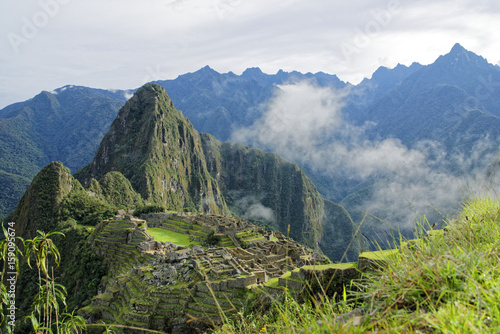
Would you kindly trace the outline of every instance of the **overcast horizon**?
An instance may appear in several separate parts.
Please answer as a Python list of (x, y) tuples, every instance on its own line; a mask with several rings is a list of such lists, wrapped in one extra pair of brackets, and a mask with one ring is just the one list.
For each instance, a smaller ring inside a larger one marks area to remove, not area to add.
[(354, 3), (341, 3), (332, 1), (278, 0), (263, 1), (233, 0), (153, 0), (141, 3), (129, 0), (89, 0), (84, 2), (75, 0), (40, 0), (36, 1), (8, 1), (1, 12), (1, 69), (0, 109), (12, 103), (27, 100), (43, 90), (52, 90), (65, 85), (78, 85), (107, 89), (134, 89), (149, 81), (174, 79), (179, 75), (196, 71), (207, 65), (221, 73), (233, 72), (240, 75), (246, 68), (259, 67), (264, 73), (275, 74), (278, 70), (336, 74), (341, 80), (355, 84), (368, 77), (380, 66), (392, 68), (399, 63), (408, 66), (415, 62), (427, 65), (450, 50), (456, 42), (494, 64), (500, 64), (500, 44), (495, 34), (500, 30), (500, 4), (490, 0), (433, 1), (425, 0), (358, 1)]

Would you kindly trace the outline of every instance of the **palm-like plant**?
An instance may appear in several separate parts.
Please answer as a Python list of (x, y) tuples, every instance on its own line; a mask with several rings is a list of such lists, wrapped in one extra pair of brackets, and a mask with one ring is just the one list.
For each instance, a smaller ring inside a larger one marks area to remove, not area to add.
[(67, 313), (62, 314), (64, 317), (61, 322), (61, 334), (76, 334), (83, 333), (83, 330), (87, 329), (86, 328), (86, 326), (84, 318), (80, 316), (76, 316), (73, 314), (74, 310), (71, 314)]
[(42, 330), (46, 330), (48, 333), (52, 333), (52, 330), (43, 326), (42, 325), (38, 320), (36, 316), (32, 313), (30, 315), (25, 317), (25, 321), (30, 321), (33, 329), (34, 333), (42, 333)]
[[(43, 323), (46, 328), (50, 328), (52, 315), (52, 311), (55, 311), (57, 332), (59, 332), (58, 323), (58, 317), (59, 305), (57, 301), (58, 297), (62, 300), (65, 306), (65, 299), (64, 294), (67, 292), (63, 286), (54, 282), (53, 267), (52, 270), (52, 282), (48, 272), (49, 264), (49, 256), (51, 254), (55, 263), (58, 267), (61, 259), (59, 251), (50, 237), (54, 235), (65, 235), (61, 232), (53, 232), (47, 233), (37, 230), (37, 237), (25, 241), (25, 251), (27, 264), (31, 268), (30, 258), (33, 254), (38, 271), (39, 283), (39, 291), (35, 298), (33, 305), (38, 315), (38, 322), (41, 322), (43, 314)], [(41, 271), (45, 276), (45, 286), (42, 285)]]
[(59, 304), (59, 300), (66, 308), (66, 299), (65, 295), (67, 294), (65, 287), (60, 284), (54, 283), (53, 281), (41, 278), (45, 283), (45, 285), (42, 285), (39, 292), (35, 295), (34, 300), (32, 306), (35, 312), (39, 314), (50, 314), (54, 311), (58, 314), (60, 309)]
[(53, 232), (47, 233), (37, 230), (38, 235), (34, 239), (26, 240), (25, 245), (25, 249), (27, 264), (31, 268), (30, 262), (31, 254), (35, 255), (36, 264), (39, 269), (44, 273), (47, 278), (49, 277), (48, 270), (48, 256), (51, 254), (57, 266), (59, 266), (60, 262), (60, 254), (57, 248), (53, 242), (49, 237), (55, 235), (60, 235), (64, 236), (63, 232)]

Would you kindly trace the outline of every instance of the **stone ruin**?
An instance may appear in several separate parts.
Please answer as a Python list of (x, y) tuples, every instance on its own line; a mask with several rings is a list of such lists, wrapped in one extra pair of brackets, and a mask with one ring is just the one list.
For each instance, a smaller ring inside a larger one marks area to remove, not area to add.
[[(245, 303), (247, 288), (261, 284), (271, 279), (276, 279), (288, 271), (310, 264), (326, 263), (326, 258), (275, 231), (267, 231), (241, 219), (209, 215), (182, 213), (148, 214), (138, 219), (125, 212), (119, 212), (114, 219), (105, 221), (95, 228), (94, 248), (103, 255), (110, 268), (109, 274), (101, 283), (99, 295), (94, 298), (92, 304), (82, 309), (80, 313), (92, 322), (107, 321), (170, 332), (183, 331), (190, 326), (201, 326), (206, 322), (220, 321), (220, 312), (230, 313), (238, 311)], [(147, 230), (147, 226), (164, 228), (189, 235), (192, 240), (203, 241), (209, 233), (213, 232), (223, 239), (218, 246), (208, 247), (196, 246), (186, 247), (167, 242), (160, 242), (153, 239)], [(197, 318), (187, 326), (186, 321)]]
[[(304, 265), (320, 263), (327, 261), (325, 257), (315, 253), (277, 231), (268, 231), (241, 219), (212, 215), (185, 213), (163, 213), (161, 214), (149, 214), (141, 216), (148, 222), (149, 227), (159, 227), (188, 234), (195, 240), (202, 241), (199, 231), (206, 233), (214, 232), (220, 236), (229, 238), (231, 242), (230, 248), (224, 247), (212, 247), (205, 250), (198, 246), (188, 250), (176, 245), (154, 241), (145, 242), (140, 245), (144, 251), (151, 253), (158, 258), (158, 261), (168, 263), (180, 256), (184, 259), (194, 261), (206, 271), (209, 279), (221, 279), (230, 277), (253, 276), (253, 278), (244, 280), (247, 285), (266, 282), (268, 279), (280, 276), (285, 272)], [(247, 243), (247, 248), (243, 249), (240, 241), (245, 233), (255, 237), (242, 242)], [(174, 224), (166, 224), (169, 222), (183, 222), (183, 230), (176, 228)]]

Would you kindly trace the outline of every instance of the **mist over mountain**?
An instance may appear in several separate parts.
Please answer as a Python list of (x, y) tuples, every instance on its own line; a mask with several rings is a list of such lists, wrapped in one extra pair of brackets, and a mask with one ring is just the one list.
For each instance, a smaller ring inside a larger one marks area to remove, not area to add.
[(485, 168), (491, 163), (499, 143), (497, 100), (500, 94), (495, 88), (500, 81), (496, 68), (480, 57), (455, 44), (450, 53), (437, 59), (435, 63), (424, 67), (415, 64), (405, 72), (409, 74), (379, 99), (367, 92), (367, 100), (371, 96), (374, 100), (364, 109), (360, 108), (364, 102), (356, 102), (362, 90), (358, 87), (341, 90), (304, 83), (280, 86), (281, 91), (273, 96), (263, 114), (252, 126), (243, 128), (234, 134), (233, 139), (276, 152), (297, 163), (309, 173), (323, 195), (345, 206), (358, 223), (366, 211), (379, 218), (365, 221), (366, 234), (371, 235), (378, 229), (398, 229), (408, 233), (413, 229), (416, 219), (426, 216), (429, 220), (438, 222), (445, 218), (467, 194), (486, 186)]
[(273, 75), (265, 74), (258, 68), (251, 68), (244, 71), (240, 77), (232, 72), (221, 74), (207, 66), (195, 72), (182, 75), (174, 80), (156, 81), (167, 90), (178, 108), (189, 118), (195, 127), (201, 131), (214, 135), (218, 140), (227, 141), (231, 138), (231, 134), (242, 126), (249, 126), (262, 115), (264, 105), (274, 94), (279, 84), (299, 82), (306, 80), (321, 86), (328, 86), (338, 88), (343, 88), (347, 85), (336, 76), (319, 72), (315, 74), (310, 73), (304, 74), (295, 71), (289, 72), (279, 71)]
[[(367, 210), (397, 228), (403, 227), (411, 229), (416, 219), (426, 213), (430, 219), (438, 221), (449, 214), (465, 194), (483, 186), (486, 166), (494, 170), (495, 155), (499, 142), (500, 73), (497, 66), (457, 44), (449, 52), (427, 66), (414, 63), (409, 66), (399, 65), (392, 69), (381, 67), (370, 77), (355, 85), (343, 82), (334, 75), (319, 73), (280, 72), (266, 75), (258, 68), (251, 68), (238, 75), (231, 72), (220, 74), (207, 66), (193, 73), (184, 74), (173, 80), (158, 81), (168, 92), (173, 102), (199, 131), (209, 133), (221, 141), (237, 141), (270, 152), (275, 152), (300, 166), (325, 198), (345, 206), (357, 223)], [(0, 126), (2, 130), (2, 158), (0, 162), (0, 183), (14, 190), (8, 194), (2, 194), (3, 215), (11, 210), (35, 173), (50, 160), (61, 160), (74, 171), (92, 160), (95, 150), (130, 91), (107, 91), (68, 86), (51, 93), (44, 92), (31, 100), (9, 106), (0, 111)], [(261, 197), (232, 200), (233, 207), (240, 206), (240, 214), (252, 212), (269, 217), (265, 209), (260, 211)], [(378, 223), (372, 222), (374, 231), (380, 227)], [(22, 127), (32, 130), (10, 131)]]
[[(14, 209), (18, 201), (36, 173), (51, 161), (62, 161), (73, 173), (92, 160), (99, 143), (115, 118), (118, 111), (132, 95), (135, 90), (106, 90), (68, 85), (52, 91), (44, 91), (30, 100), (9, 105), (0, 111), (1, 152), (0, 157), (0, 186), (11, 191), (0, 193), (0, 216), (4, 216)], [(200, 131), (210, 133), (220, 140), (225, 141), (229, 139), (233, 130), (239, 127), (249, 125), (262, 114), (261, 105), (270, 99), (278, 84), (285, 82), (295, 82), (305, 79), (314, 81), (325, 85), (329, 84), (340, 88), (346, 85), (335, 76), (323, 73), (307, 74), (280, 71), (274, 75), (265, 74), (257, 68), (248, 69), (240, 77), (232, 73), (220, 74), (207, 66), (194, 73), (183, 74), (176, 79), (159, 82), (168, 90), (174, 102)]]

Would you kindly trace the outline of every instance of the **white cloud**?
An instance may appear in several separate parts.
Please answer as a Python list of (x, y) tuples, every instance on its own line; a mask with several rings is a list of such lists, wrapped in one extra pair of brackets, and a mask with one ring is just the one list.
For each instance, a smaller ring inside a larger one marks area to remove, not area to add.
[[(356, 82), (371, 74), (380, 65), (393, 66), (399, 63), (409, 64), (414, 61), (426, 64), (448, 51), (456, 41), (496, 64), (500, 59), (500, 45), (495, 34), (500, 28), (499, 5), (491, 1), (428, 1), (390, 0), (345, 2), (292, 0), (285, 1), (241, 0), (151, 0), (144, 2), (125, 0), (78, 1), (70, 0), (41, 0), (32, 2), (18, 1), (7, 1), (1, 10), (0, 47), (3, 51), (0, 57), (0, 106), (31, 97), (42, 90), (49, 90), (68, 84), (75, 84), (103, 88), (129, 89), (141, 85), (149, 67), (161, 66), (164, 79), (173, 78), (180, 74), (197, 70), (207, 64), (219, 71), (241, 73), (246, 67), (259, 66), (267, 73), (275, 73), (278, 69), (316, 72), (321, 71), (338, 75), (341, 79)], [(15, 53), (7, 37), (10, 32), (22, 35), (23, 19), (32, 20), (34, 15), (43, 10), (40, 3), (60, 2), (59, 10), (28, 42), (19, 44), (19, 53)], [(342, 45), (353, 44), (359, 31), (369, 37), (348, 60), (342, 51)], [(379, 13), (386, 13), (392, 8), (399, 8), (388, 19)]]
[[(466, 193), (480, 189), (484, 181), (484, 167), (493, 157), (484, 153), (494, 151), (498, 141), (486, 137), (476, 142), (469, 155), (457, 152), (446, 152), (442, 144), (431, 141), (421, 141), (411, 149), (402, 144), (398, 139), (387, 139), (380, 141), (370, 141), (365, 138), (365, 129), (374, 125), (354, 126), (345, 121), (342, 116), (343, 98), (345, 93), (326, 88), (316, 87), (306, 81), (295, 84), (283, 85), (267, 106), (262, 117), (248, 128), (240, 129), (234, 133), (233, 140), (253, 145), (279, 154), (303, 167), (314, 170), (335, 184), (335, 179), (348, 180), (360, 184), (371, 179), (374, 194), (359, 205), (358, 210), (368, 211), (402, 229), (412, 227), (416, 219), (427, 212), (437, 211), (445, 213), (454, 208), (463, 200)], [(477, 164), (480, 157), (484, 158), (484, 164)], [(457, 177), (457, 167), (464, 173)], [(455, 174), (450, 172), (449, 165), (455, 169)]]
[[(245, 219), (254, 220), (259, 220), (263, 219), (269, 222), (275, 222), (276, 218), (274, 211), (270, 208), (265, 206), (261, 203), (261, 199), (251, 195), (249, 196), (245, 196), (237, 200), (233, 205), (241, 211), (241, 217)], [(234, 191), (234, 194), (239, 194), (239, 191)]]

